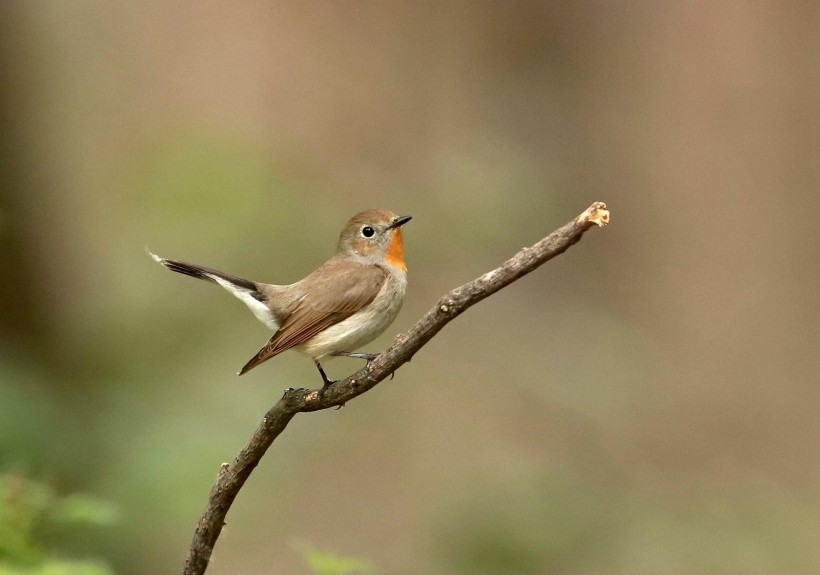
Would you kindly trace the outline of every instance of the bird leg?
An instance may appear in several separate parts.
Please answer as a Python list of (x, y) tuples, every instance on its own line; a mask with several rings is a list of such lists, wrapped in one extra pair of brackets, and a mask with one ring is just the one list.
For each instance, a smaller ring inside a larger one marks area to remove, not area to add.
[(315, 360), (315, 365), (316, 365), (321, 375), (323, 382), (323, 386), (322, 391), (336, 382), (336, 380), (329, 380), (325, 372), (319, 362)]
[[(323, 381), (323, 387), (319, 391), (319, 397), (321, 401), (325, 390), (332, 385), (338, 381), (336, 380), (329, 380), (326, 374), (318, 361), (314, 361), (322, 377)], [(337, 406), (337, 410), (344, 407), (344, 403)]]

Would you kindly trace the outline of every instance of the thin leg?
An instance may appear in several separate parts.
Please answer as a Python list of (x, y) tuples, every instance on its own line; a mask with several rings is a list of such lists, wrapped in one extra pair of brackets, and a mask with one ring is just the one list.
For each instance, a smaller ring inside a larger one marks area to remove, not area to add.
[[(320, 398), (322, 397), (325, 390), (330, 386), (337, 382), (334, 380), (329, 380), (326, 374), (318, 361), (314, 361), (322, 377), (323, 381), (323, 386), (319, 393)], [(342, 408), (345, 404), (341, 404), (335, 409), (337, 410)]]
[(315, 363), (320, 373), (323, 380), (323, 389), (324, 389), (337, 382), (334, 380), (329, 380), (325, 372), (319, 362), (315, 360)]

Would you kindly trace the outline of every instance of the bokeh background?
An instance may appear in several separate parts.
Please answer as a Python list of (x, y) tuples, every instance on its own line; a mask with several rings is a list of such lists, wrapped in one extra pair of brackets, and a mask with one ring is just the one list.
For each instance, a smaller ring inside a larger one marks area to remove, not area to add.
[[(14, 2), (2, 3), (2, 187), (0, 201), (0, 471), (17, 481), (35, 481), (61, 497), (76, 494), (109, 506), (108, 521), (75, 529), (29, 529), (49, 557), (90, 558), (120, 573), (166, 573), (178, 570), (220, 463), (232, 458), (285, 387), (317, 386), (315, 367), (299, 354), (284, 354), (240, 379), (233, 374), (269, 337), (239, 301), (214, 286), (170, 273), (148, 259), (144, 248), (265, 282), (294, 282), (330, 255), (343, 222), (360, 209), (382, 207), (415, 216), (404, 235), (411, 283), (404, 309), (392, 328), (368, 349), (379, 350), (412, 324), (447, 290), (476, 277), (601, 199), (611, 207), (613, 221), (562, 256), (456, 319), (395, 376), (342, 410), (298, 416), (271, 449), (235, 502), (209, 573), (308, 573), (310, 552), (349, 557), (376, 573), (804, 573), (820, 571), (820, 385), (818, 357), (818, 153), (820, 149), (820, 9), (811, 1), (556, 2)], [(362, 364), (339, 359), (327, 365), (331, 376), (345, 376)]]

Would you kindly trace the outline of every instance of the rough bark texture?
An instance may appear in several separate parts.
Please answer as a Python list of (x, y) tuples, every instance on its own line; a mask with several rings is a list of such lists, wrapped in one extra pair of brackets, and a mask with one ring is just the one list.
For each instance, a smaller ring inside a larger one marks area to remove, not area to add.
[(344, 380), (340, 380), (320, 395), (318, 390), (288, 389), (283, 396), (267, 413), (245, 447), (240, 452), (232, 463), (222, 465), (201, 518), (198, 523), (182, 572), (186, 575), (205, 573), (214, 546), (221, 532), (227, 513), (240, 490), (269, 447), (297, 413), (322, 410), (342, 405), (367, 391), (396, 371), (448, 323), (473, 305), (527, 274), (579, 241), (584, 232), (592, 226), (602, 226), (609, 222), (609, 213), (605, 204), (597, 201), (571, 222), (558, 229), (532, 246), (524, 248), (497, 268), (445, 294), (411, 329), (397, 337), (393, 344), (365, 367)]

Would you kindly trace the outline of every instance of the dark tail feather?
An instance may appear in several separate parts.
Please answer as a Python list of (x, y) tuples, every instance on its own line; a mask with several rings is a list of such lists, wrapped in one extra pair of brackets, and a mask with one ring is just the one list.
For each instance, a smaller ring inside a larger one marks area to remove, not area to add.
[(216, 283), (214, 276), (221, 278), (234, 285), (249, 292), (255, 296), (258, 294), (261, 302), (261, 295), (255, 282), (206, 267), (175, 260), (164, 259), (151, 253), (152, 258), (160, 263), (170, 270), (181, 274)]

